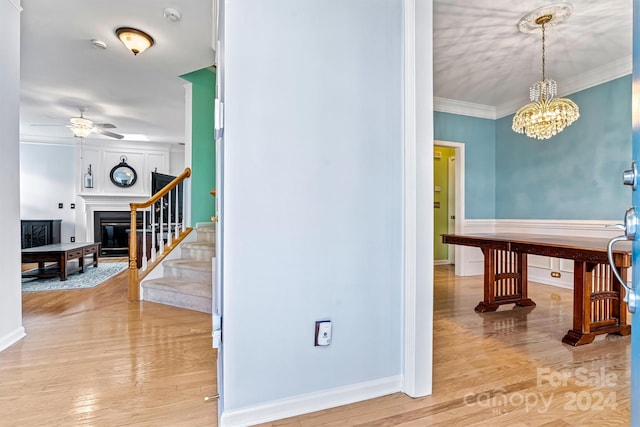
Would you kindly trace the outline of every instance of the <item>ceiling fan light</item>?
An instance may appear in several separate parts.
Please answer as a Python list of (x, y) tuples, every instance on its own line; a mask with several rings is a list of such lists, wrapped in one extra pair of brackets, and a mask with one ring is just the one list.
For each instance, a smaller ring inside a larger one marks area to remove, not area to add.
[(135, 55), (143, 52), (154, 44), (154, 41), (152, 37), (146, 33), (140, 30), (128, 27), (119, 27), (115, 32), (117, 36), (126, 47)]
[(88, 127), (80, 125), (72, 125), (70, 129), (73, 133), (75, 137), (84, 138), (88, 137), (93, 131), (92, 127)]

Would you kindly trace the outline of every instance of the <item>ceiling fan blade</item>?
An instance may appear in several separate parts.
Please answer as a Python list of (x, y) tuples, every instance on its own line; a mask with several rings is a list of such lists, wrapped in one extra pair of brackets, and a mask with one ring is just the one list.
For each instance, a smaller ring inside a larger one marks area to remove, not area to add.
[(98, 128), (107, 129), (112, 129), (116, 128), (116, 126), (110, 123), (104, 123), (98, 124), (94, 123), (93, 126)]
[(118, 139), (123, 139), (124, 137), (125, 136), (115, 133), (100, 129), (101, 128), (94, 128), (94, 131), (97, 133), (110, 137)]

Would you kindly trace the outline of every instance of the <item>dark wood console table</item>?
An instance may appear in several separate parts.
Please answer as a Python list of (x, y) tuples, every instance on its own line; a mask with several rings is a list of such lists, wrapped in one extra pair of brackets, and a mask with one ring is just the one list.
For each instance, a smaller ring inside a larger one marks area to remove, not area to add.
[[(525, 234), (476, 234), (464, 235), (442, 234), (443, 243), (479, 247), (484, 255), (484, 299), (476, 306), (475, 311), (480, 312), (496, 311), (499, 305), (513, 303), (520, 306), (536, 306), (527, 294), (527, 254), (569, 259), (574, 260), (574, 294), (573, 327), (563, 338), (561, 342), (575, 346), (591, 343), (597, 335), (608, 333), (627, 335), (631, 334), (631, 327), (627, 322), (627, 304), (623, 301), (624, 289), (614, 276), (608, 261), (607, 252), (608, 239)], [(631, 265), (631, 245), (623, 242), (617, 245), (618, 249), (613, 251), (615, 265), (623, 280), (627, 280), (627, 270)]]
[[(28, 248), (21, 251), (22, 259), (22, 263), (38, 263), (38, 269), (24, 272), (21, 277), (38, 277), (38, 278), (59, 276), (61, 281), (67, 280), (68, 275), (77, 272), (84, 272), (85, 262), (85, 257), (93, 257), (93, 267), (98, 267), (98, 257), (101, 243), (59, 243), (41, 246), (33, 248)], [(70, 268), (67, 262), (78, 258), (78, 268)], [(46, 262), (58, 263), (50, 266), (45, 266)]]

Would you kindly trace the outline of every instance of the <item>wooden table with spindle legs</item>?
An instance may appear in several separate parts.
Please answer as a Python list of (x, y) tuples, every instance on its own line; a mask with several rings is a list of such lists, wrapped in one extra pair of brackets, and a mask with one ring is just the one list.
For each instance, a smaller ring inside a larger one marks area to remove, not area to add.
[[(535, 306), (534, 302), (528, 298), (527, 281), (527, 254), (574, 260), (574, 293), (573, 326), (562, 339), (563, 343), (577, 346), (591, 343), (597, 335), (608, 333), (628, 336), (631, 332), (631, 327), (627, 322), (627, 304), (623, 301), (624, 289), (615, 277), (608, 262), (607, 249), (608, 239), (526, 234), (472, 234), (466, 235), (442, 234), (442, 243), (476, 247), (480, 248), (484, 255), (484, 298), (475, 308), (476, 312), (496, 311), (499, 305), (513, 303), (519, 306)], [(631, 265), (631, 251), (630, 244), (619, 244), (618, 249), (613, 251), (615, 266), (623, 280), (627, 281), (627, 270)]]

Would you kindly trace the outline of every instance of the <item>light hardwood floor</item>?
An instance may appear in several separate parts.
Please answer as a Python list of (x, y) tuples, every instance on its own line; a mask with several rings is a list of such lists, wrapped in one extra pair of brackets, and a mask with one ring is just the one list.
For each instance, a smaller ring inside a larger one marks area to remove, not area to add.
[(68, 291), (23, 293), (23, 322), (28, 336), (0, 353), (0, 426), (215, 426), (217, 418), (217, 402), (204, 402), (204, 397), (216, 394), (215, 350), (211, 348), (211, 316), (203, 313), (151, 303), (131, 303), (127, 302), (126, 271), (93, 289)]
[[(531, 283), (530, 294), (537, 308), (502, 307), (495, 313), (478, 314), (472, 310), (483, 295), (481, 277), (456, 278), (448, 266), (438, 266), (435, 273), (434, 395), (413, 400), (402, 393), (266, 424), (274, 426), (629, 426), (629, 337), (598, 337), (593, 344), (574, 348), (559, 342), (572, 323), (572, 291)], [(92, 290), (24, 294), (24, 323), (29, 336), (0, 354), (0, 426), (216, 426), (217, 404), (203, 402), (203, 397), (215, 393), (215, 353), (211, 346), (209, 315), (150, 303), (127, 303), (126, 298), (126, 272)]]
[(509, 426), (629, 426), (630, 405), (629, 396), (629, 371), (630, 337), (600, 336), (589, 346), (571, 347), (561, 343), (562, 338), (572, 324), (572, 291), (538, 284), (530, 284), (530, 296), (538, 305), (534, 308), (515, 308), (511, 305), (502, 307), (493, 313), (475, 313), (473, 309), (482, 297), (482, 278), (478, 276), (461, 278), (453, 276), (450, 266), (438, 266), (435, 271), (434, 308), (434, 359), (433, 396), (413, 399), (399, 393), (372, 400), (266, 424), (264, 426)]

